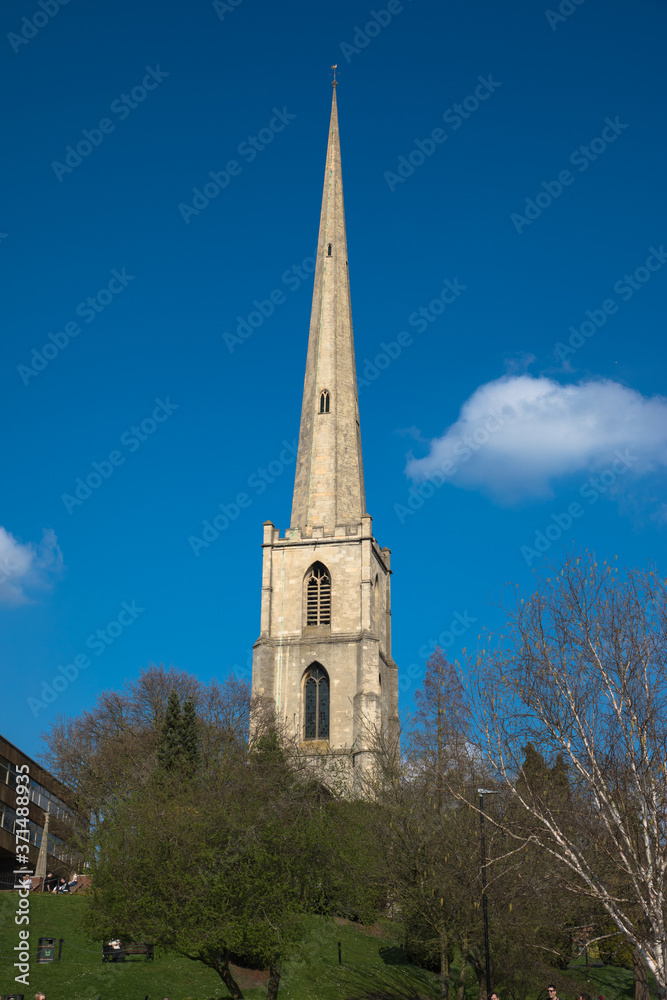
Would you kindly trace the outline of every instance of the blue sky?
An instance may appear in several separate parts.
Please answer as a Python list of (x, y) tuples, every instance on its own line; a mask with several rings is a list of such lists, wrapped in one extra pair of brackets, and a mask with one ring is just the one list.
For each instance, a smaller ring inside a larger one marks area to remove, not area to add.
[[(262, 0), (177, 3), (7, 0), (0, 14), (6, 157), (0, 244), (5, 283), (0, 394), (4, 485), (0, 510), (0, 618), (4, 703), (1, 732), (32, 755), (41, 752), (39, 735), (56, 713), (75, 714), (154, 660), (210, 678), (245, 672), (259, 628), (261, 522), (288, 527), (304, 369), (330, 101), (329, 65), (340, 64), (339, 109), (367, 498), (377, 540), (392, 549), (394, 649), (405, 707), (421, 679), (425, 657), (440, 636), (453, 658), (501, 620), (497, 604), (509, 580), (527, 591), (565, 547), (586, 547), (628, 565), (664, 564), (666, 431), (664, 317), (667, 274), (664, 166), (664, 45), (667, 11), (657, 0), (560, 2), (454, 2), (277, 4)], [(224, 505), (230, 525), (205, 547), (191, 544)], [(59, 675), (55, 700), (44, 708), (29, 704)], [(234, 508), (239, 492), (251, 498), (248, 507)]]

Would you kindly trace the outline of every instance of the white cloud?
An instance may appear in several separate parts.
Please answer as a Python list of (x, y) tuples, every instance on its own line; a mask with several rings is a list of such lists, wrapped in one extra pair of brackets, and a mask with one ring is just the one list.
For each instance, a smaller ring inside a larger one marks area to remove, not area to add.
[(526, 375), (509, 375), (479, 387), (462, 406), (457, 420), (438, 438), (431, 440), (429, 453), (423, 458), (409, 457), (406, 473), (416, 482), (444, 475), (447, 481), (466, 489), (484, 491), (504, 502), (551, 496), (553, 481), (576, 474), (590, 474), (610, 466), (619, 451), (626, 457), (631, 478), (667, 465), (667, 399), (661, 396), (647, 397), (612, 380), (592, 381), (563, 385), (551, 379)]
[(50, 529), (44, 529), (41, 544), (23, 544), (0, 525), (0, 603), (9, 604), (17, 604), (28, 603), (31, 599), (29, 595), (32, 590), (41, 589), (48, 586), (51, 576), (62, 569), (62, 555), (54, 532)]

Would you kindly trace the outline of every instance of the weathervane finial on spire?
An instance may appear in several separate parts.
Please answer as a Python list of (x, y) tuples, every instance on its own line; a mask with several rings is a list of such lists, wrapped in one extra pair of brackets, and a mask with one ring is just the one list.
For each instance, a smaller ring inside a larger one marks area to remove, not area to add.
[(331, 67), (333, 79), (333, 87), (335, 88), (337, 85), (337, 77), (336, 73), (337, 69), (337, 64), (335, 64), (331, 66)]

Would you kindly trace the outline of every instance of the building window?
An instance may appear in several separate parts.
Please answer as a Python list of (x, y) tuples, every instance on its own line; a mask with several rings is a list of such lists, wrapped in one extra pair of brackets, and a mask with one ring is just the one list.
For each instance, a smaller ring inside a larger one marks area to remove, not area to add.
[[(51, 815), (67, 822), (74, 823), (75, 815), (71, 808), (53, 793), (31, 778), (28, 788), (31, 801), (45, 811), (49, 810)], [(0, 782), (8, 784), (12, 789), (16, 789), (16, 766), (10, 762), (4, 757), (0, 755)]]
[(324, 740), (329, 738), (329, 681), (326, 671), (318, 664), (313, 664), (304, 675), (304, 740)]
[(327, 256), (330, 257), (332, 256), (332, 245), (333, 244), (329, 243), (327, 249)]
[(4, 783), (8, 784), (12, 789), (16, 789), (16, 766), (0, 755), (0, 780)]
[(326, 567), (318, 562), (313, 565), (307, 575), (306, 582), (306, 624), (310, 626), (331, 625), (331, 581)]
[(319, 406), (319, 414), (330, 413), (330, 395), (328, 390), (322, 390), (320, 395)]
[(33, 779), (30, 780), (30, 797), (33, 802), (45, 811), (49, 811), (51, 815), (67, 822), (73, 823), (75, 818), (72, 810), (59, 798)]
[(16, 811), (7, 804), (0, 803), (0, 826), (11, 834), (13, 835), (16, 821)]

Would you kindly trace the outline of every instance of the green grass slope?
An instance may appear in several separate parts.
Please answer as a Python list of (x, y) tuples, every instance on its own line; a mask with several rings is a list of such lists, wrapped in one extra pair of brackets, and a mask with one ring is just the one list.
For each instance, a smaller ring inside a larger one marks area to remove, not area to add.
[[(18, 928), (13, 921), (19, 897), (14, 893), (1, 893), (0, 898), (0, 995), (24, 993), (28, 1000), (38, 991), (43, 991), (49, 1000), (141, 1000), (148, 996), (150, 1000), (203, 1000), (226, 997), (226, 990), (216, 974), (199, 963), (156, 949), (155, 962), (147, 962), (143, 956), (131, 956), (123, 963), (101, 963), (101, 942), (91, 940), (82, 932), (81, 921), (86, 899), (78, 896), (30, 896), (30, 985), (26, 988), (14, 982), (13, 949), (18, 942)], [(342, 1000), (374, 981), (389, 977), (407, 978), (416, 985), (422, 982), (435, 983), (435, 978), (411, 966), (393, 967), (392, 956), (396, 951), (392, 937), (380, 936), (349, 925), (340, 926), (329, 920), (314, 918), (309, 921), (309, 932), (301, 954), (285, 968), (280, 991), (281, 1000)], [(36, 954), (39, 937), (64, 938), (61, 963), (36, 964)], [(243, 990), (248, 1000), (257, 1000), (266, 996), (266, 988), (250, 987)], [(343, 966), (339, 966), (337, 948), (340, 940)], [(240, 979), (253, 980), (241, 972)]]
[[(0, 994), (23, 993), (30, 1000), (38, 990), (44, 992), (49, 1000), (109, 1000), (142, 1000), (148, 995), (151, 999), (168, 997), (172, 1000), (188, 997), (201, 998), (219, 995), (219, 977), (199, 964), (171, 956), (158, 955), (154, 963), (146, 962), (144, 956), (133, 956), (121, 964), (101, 963), (102, 943), (93, 941), (83, 934), (80, 925), (85, 899), (78, 896), (30, 896), (30, 985), (28, 989), (14, 981), (12, 950), (18, 942), (18, 929), (13, 920), (18, 898), (16, 893), (3, 893), (0, 897)], [(35, 961), (39, 937), (64, 938), (62, 961), (40, 965)]]
[[(0, 898), (0, 995), (23, 993), (30, 1000), (41, 990), (49, 1000), (158, 1000), (206, 1000), (228, 996), (218, 976), (199, 963), (156, 949), (156, 960), (150, 964), (143, 956), (129, 956), (123, 964), (101, 962), (101, 942), (92, 941), (82, 932), (83, 896), (31, 896), (30, 901), (30, 924), (31, 964), (29, 988), (14, 982), (13, 950), (18, 942), (18, 928), (13, 921), (19, 897), (14, 893), (1, 893)], [(400, 929), (388, 923), (368, 930), (322, 918), (311, 918), (301, 954), (286, 965), (280, 987), (280, 1000), (346, 1000), (373, 994), (377, 997), (438, 998), (438, 978), (404, 961), (399, 945)], [(576, 982), (589, 981), (588, 991), (595, 997), (603, 995), (606, 1000), (632, 1000), (632, 973), (617, 968), (576, 969)], [(64, 938), (62, 961), (39, 965), (35, 960), (39, 937)], [(239, 974), (246, 1000), (264, 1000), (266, 988), (253, 986), (253, 975)], [(469, 976), (465, 1000), (477, 999), (477, 983)], [(562, 1000), (575, 1000), (575, 985), (571, 995)], [(341, 945), (342, 966), (339, 962), (338, 941)]]

